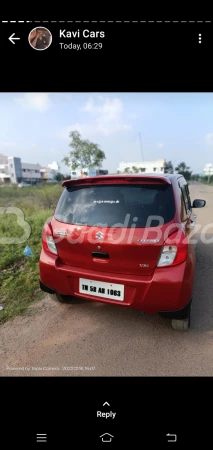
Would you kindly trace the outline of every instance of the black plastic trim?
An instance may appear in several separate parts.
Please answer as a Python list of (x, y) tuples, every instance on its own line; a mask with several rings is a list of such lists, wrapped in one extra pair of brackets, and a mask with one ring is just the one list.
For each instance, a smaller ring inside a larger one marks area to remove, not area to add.
[(45, 292), (52, 294), (55, 294), (55, 291), (45, 285), (40, 281), (42, 280), (39, 280), (40, 284), (40, 289)]
[(192, 299), (190, 299), (190, 300), (182, 309), (174, 311), (159, 311), (158, 313), (161, 317), (180, 320), (188, 317), (188, 316), (190, 312), (191, 305)]

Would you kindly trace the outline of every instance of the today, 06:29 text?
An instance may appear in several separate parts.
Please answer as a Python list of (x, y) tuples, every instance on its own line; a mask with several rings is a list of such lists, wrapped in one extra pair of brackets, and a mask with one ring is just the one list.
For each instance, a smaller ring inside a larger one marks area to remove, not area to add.
[(77, 50), (75, 51), (84, 50), (100, 50), (103, 48), (103, 44), (101, 43), (86, 43), (86, 42), (81, 44), (71, 43), (68, 44), (64, 43), (59, 43), (60, 47), (60, 49), (65, 50)]

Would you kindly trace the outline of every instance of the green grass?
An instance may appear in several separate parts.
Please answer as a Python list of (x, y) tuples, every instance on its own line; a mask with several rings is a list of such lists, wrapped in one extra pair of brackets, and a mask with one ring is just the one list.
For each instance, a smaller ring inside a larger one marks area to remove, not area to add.
[(201, 181), (201, 183), (206, 185), (213, 186), (213, 181), (208, 183), (207, 181)]
[[(5, 210), (0, 209), (0, 305), (4, 307), (0, 312), (0, 324), (17, 315), (23, 314), (32, 302), (45, 296), (39, 288), (39, 257), (41, 249), (41, 235), (43, 226), (46, 220), (52, 215), (63, 188), (59, 185), (50, 185), (38, 187), (21, 188), (13, 187), (0, 187), (0, 208), (4, 208)], [(7, 207), (13, 207), (20, 208), (24, 215), (24, 219), (29, 225), (30, 234), (27, 240), (21, 243), (4, 243), (3, 239), (23, 237), (23, 228), (17, 222), (17, 215), (6, 212)], [(24, 257), (23, 254), (24, 249), (27, 245), (31, 248), (33, 255), (29, 257)]]

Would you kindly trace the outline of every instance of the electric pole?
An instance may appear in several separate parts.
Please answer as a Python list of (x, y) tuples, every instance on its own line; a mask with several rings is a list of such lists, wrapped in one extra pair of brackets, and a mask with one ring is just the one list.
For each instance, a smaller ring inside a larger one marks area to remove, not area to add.
[(211, 170), (209, 166), (209, 171), (208, 180), (208, 184), (210, 182), (210, 178)]

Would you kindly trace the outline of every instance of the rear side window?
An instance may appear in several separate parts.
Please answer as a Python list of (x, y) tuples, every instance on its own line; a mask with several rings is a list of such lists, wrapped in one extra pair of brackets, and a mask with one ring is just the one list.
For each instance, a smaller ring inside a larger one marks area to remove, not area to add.
[(181, 188), (183, 199), (185, 207), (186, 213), (187, 215), (190, 214), (191, 208), (191, 203), (190, 198), (188, 185), (183, 185)]
[[(162, 218), (162, 223), (168, 223), (174, 218), (175, 212), (174, 196), (172, 186), (167, 184), (160, 185), (156, 184), (142, 185), (100, 185), (85, 187), (69, 187), (65, 189), (58, 203), (55, 213), (55, 217), (58, 221), (71, 224), (93, 226), (97, 225), (105, 227), (124, 227), (128, 228), (135, 224), (136, 228), (142, 228), (147, 226), (147, 221), (150, 216), (157, 216)], [(148, 227), (154, 227), (159, 225), (159, 220), (154, 217)]]

